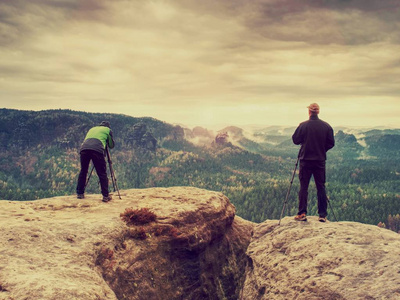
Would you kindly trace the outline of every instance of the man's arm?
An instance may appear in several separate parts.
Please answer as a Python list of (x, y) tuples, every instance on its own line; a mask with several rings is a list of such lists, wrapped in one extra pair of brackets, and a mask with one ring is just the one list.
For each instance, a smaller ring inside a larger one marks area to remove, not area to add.
[(297, 128), (292, 136), (292, 140), (294, 144), (299, 145), (303, 143), (304, 138), (302, 132), (301, 123)]
[(332, 128), (329, 128), (329, 129), (326, 141), (325, 147), (326, 151), (327, 151), (334, 147), (335, 143), (334, 137), (334, 133)]
[(110, 149), (114, 148), (115, 144), (113, 137), (112, 129), (111, 131), (110, 129), (109, 135), (107, 139), (107, 144)]

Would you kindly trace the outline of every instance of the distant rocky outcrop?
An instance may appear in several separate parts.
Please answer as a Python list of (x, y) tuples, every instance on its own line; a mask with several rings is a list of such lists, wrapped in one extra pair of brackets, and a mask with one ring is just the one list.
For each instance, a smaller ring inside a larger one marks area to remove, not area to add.
[(178, 126), (174, 126), (169, 137), (170, 139), (175, 140), (183, 140), (185, 136), (185, 133), (184, 128), (180, 127), (182, 126), (176, 125)]
[(231, 141), (229, 134), (226, 132), (219, 132), (216, 136), (214, 140), (212, 141), (211, 146), (213, 149), (217, 151), (216, 153), (227, 155), (228, 154), (233, 152), (230, 151), (241, 152), (246, 151), (241, 147), (233, 144)]
[[(261, 145), (254, 141), (256, 137), (251, 134), (253, 133), (245, 133), (243, 129), (235, 126), (229, 126), (219, 131), (219, 132), (216, 138), (215, 143), (220, 145), (231, 146), (233, 145), (242, 149), (256, 153), (261, 151), (264, 149)], [(250, 137), (250, 139), (246, 137), (246, 135)]]
[(225, 145), (229, 143), (229, 134), (226, 132), (219, 132), (215, 138), (215, 144), (221, 146)]
[(223, 194), (190, 187), (121, 190), (122, 200), (115, 195), (110, 203), (102, 203), (100, 195), (88, 195), (81, 201), (70, 195), (28, 202), (0, 201), (0, 299), (105, 299), (266, 299), (400, 299), (400, 237), (397, 233), (374, 226), (351, 222), (318, 222), (317, 218), (311, 216), (307, 222), (295, 222), (292, 217), (285, 217), (279, 227), (275, 219), (258, 224), (246, 221), (235, 215), (235, 208)]
[(133, 129), (128, 137), (127, 142), (129, 144), (135, 148), (147, 149), (148, 150), (155, 151), (155, 150), (157, 146), (157, 141), (153, 136), (149, 130), (146, 124), (142, 123), (138, 123), (133, 126)]
[(227, 133), (232, 139), (236, 140), (240, 140), (240, 139), (244, 138), (243, 129), (235, 126), (228, 126), (218, 132), (223, 133)]
[(347, 133), (345, 133), (341, 130), (340, 130), (336, 133), (335, 137), (335, 141), (338, 143), (348, 143), (350, 144), (357, 143), (357, 139), (356, 138), (353, 134)]

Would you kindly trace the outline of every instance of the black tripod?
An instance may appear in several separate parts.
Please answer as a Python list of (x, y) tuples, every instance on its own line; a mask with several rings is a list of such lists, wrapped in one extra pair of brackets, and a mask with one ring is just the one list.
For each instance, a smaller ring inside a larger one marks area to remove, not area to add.
[[(117, 181), (112, 165), (112, 162), (108, 147), (106, 147), (106, 153), (107, 159), (109, 166), (109, 170), (113, 186), (113, 190), (118, 193), (119, 199), (121, 199), (121, 196), (118, 188)], [(93, 165), (89, 175), (86, 183), (85, 186), (85, 188), (88, 184), (94, 169), (94, 165)]]
[(292, 175), (288, 191), (287, 192), (283, 207), (281, 213), (278, 225), (280, 225), (281, 220), (285, 210), (287, 204), (288, 198), (290, 194), (291, 189), (295, 175), (296, 171), (299, 161), (299, 157), (298, 155), (297, 160), (295, 166), (295, 168)]
[[(278, 225), (280, 225), (281, 221), (283, 215), (287, 204), (288, 198), (290, 194), (291, 189), (295, 175), (297, 167), (299, 162), (299, 159), (300, 151), (295, 165), (295, 168), (293, 172), (288, 190), (286, 196), (283, 207), (281, 213)], [(338, 221), (335, 215), (329, 199), (327, 199), (327, 201), (334, 217), (336, 222)]]

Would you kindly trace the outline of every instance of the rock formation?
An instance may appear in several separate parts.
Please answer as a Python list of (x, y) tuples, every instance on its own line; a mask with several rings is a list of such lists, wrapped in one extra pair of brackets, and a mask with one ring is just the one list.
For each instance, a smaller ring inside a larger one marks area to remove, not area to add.
[[(223, 194), (194, 188), (155, 188), (151, 189), (121, 191), (122, 200), (115, 197), (110, 203), (102, 203), (100, 195), (88, 195), (82, 201), (70, 196), (24, 202), (0, 201), (0, 299), (144, 299), (237, 299), (243, 282), (246, 259), (245, 252), (249, 242), (253, 224), (235, 216), (235, 208)], [(128, 225), (119, 217), (128, 209), (138, 210), (147, 208), (156, 215), (155, 221), (146, 224)]]
[(169, 134), (168, 139), (176, 141), (180, 141), (184, 139), (185, 137), (185, 133), (184, 128), (178, 125), (175, 125), (171, 131), (170, 136)]
[(156, 140), (148, 129), (146, 124), (142, 123), (138, 123), (133, 126), (133, 130), (129, 130), (128, 144), (129, 144), (135, 148), (147, 149), (148, 150), (155, 151), (155, 150), (157, 146), (157, 140)]
[(400, 299), (400, 237), (397, 233), (374, 226), (351, 222), (332, 222), (322, 223), (318, 222), (317, 217), (308, 217), (308, 222), (298, 222), (286, 216), (279, 227), (276, 220), (265, 222), (256, 226), (251, 243), (248, 249), (248, 261), (245, 284), (242, 293), (242, 299), (254, 300), (259, 299), (328, 299)]
[(228, 143), (228, 140), (229, 136), (227, 132), (220, 132), (220, 134), (219, 132), (215, 138), (215, 141), (216, 145), (224, 145)]
[(242, 299), (400, 299), (400, 237), (397, 233), (375, 226), (349, 222), (333, 222), (321, 223), (311, 216), (307, 222), (295, 222), (292, 217), (283, 218), (280, 227), (277, 220), (268, 220), (260, 224), (248, 222), (235, 215), (235, 208), (223, 194), (190, 187), (173, 187), (121, 191), (122, 200), (115, 195), (110, 203), (102, 203), (100, 195), (88, 195), (81, 201), (72, 196), (65, 196), (26, 202), (0, 201), (0, 299), (85, 299)]
[(243, 129), (235, 126), (228, 126), (218, 132), (220, 133), (226, 133), (234, 140), (239, 140), (243, 138), (244, 138)]

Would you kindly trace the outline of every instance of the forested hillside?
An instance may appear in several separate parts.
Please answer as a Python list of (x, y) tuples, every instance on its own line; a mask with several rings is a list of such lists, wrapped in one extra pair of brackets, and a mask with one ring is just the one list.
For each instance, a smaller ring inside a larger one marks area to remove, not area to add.
[[(151, 118), (138, 118), (122, 115), (79, 112), (66, 110), (52, 110), (36, 112), (0, 109), (0, 200), (30, 200), (59, 195), (74, 194), (79, 167), (79, 147), (88, 129), (104, 120), (110, 121), (117, 146), (111, 151), (113, 165), (120, 189), (166, 186), (192, 186), (224, 192), (237, 208), (237, 215), (257, 223), (268, 219), (278, 219), (286, 194), (295, 164), (298, 148), (291, 141), (291, 135), (295, 128), (268, 127), (245, 132), (237, 127), (226, 127), (223, 141), (215, 139), (209, 130), (198, 128), (191, 129), (173, 125)], [(396, 230), (400, 220), (400, 191), (398, 187), (400, 172), (399, 156), (400, 142), (400, 130), (371, 130), (352, 132), (342, 129), (336, 131), (336, 147), (328, 152), (327, 171), (327, 189), (331, 205), (338, 219), (374, 224), (385, 222), (387, 227)], [(287, 214), (294, 215), (297, 211), (297, 193), (299, 186), (296, 175), (288, 204)], [(316, 214), (316, 192), (313, 183), (310, 187), (309, 214)], [(90, 180), (87, 193), (100, 193), (96, 175)], [(332, 213), (328, 218), (333, 219)]]

